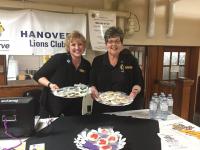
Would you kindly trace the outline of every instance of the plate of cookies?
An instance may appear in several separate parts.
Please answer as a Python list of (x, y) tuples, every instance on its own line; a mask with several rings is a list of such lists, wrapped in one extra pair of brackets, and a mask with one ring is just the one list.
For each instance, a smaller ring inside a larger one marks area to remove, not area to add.
[(118, 91), (108, 91), (100, 93), (98, 98), (95, 100), (102, 104), (108, 105), (111, 106), (125, 106), (131, 104), (133, 102), (134, 98), (129, 96), (125, 93)]
[(74, 86), (70, 86), (64, 87), (54, 91), (51, 92), (56, 96), (64, 98), (74, 98), (83, 97), (87, 95), (88, 93), (89, 95), (89, 87), (87, 85), (81, 84), (74, 84)]

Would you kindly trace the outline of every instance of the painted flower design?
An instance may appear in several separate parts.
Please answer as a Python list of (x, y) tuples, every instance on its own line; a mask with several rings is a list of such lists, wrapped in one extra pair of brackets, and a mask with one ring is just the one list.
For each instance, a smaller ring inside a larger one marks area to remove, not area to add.
[(126, 138), (123, 138), (122, 134), (118, 131), (114, 131), (113, 128), (103, 128), (101, 127), (96, 130), (93, 129), (91, 130), (86, 129), (77, 135), (77, 138), (74, 138), (74, 142), (76, 145), (78, 149), (83, 150), (118, 150), (123, 149), (126, 143)]

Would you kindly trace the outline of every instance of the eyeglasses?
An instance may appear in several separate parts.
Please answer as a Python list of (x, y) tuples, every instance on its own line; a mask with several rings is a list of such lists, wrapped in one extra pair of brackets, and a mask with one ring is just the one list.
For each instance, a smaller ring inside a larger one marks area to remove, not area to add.
[(107, 43), (110, 44), (121, 44), (121, 41), (119, 40), (108, 40)]

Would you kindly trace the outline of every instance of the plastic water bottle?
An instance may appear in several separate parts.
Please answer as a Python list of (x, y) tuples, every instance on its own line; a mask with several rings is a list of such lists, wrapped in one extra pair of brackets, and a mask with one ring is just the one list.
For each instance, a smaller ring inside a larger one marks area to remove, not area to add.
[(168, 108), (168, 113), (171, 114), (173, 113), (173, 99), (172, 94), (168, 94), (167, 98)]
[(159, 97), (163, 98), (166, 97), (164, 92), (161, 92), (159, 96)]
[(19, 74), (18, 63), (14, 58), (13, 56), (10, 56), (8, 62), (8, 72), (7, 76), (8, 80), (16, 80), (17, 75)]
[(160, 102), (160, 119), (165, 120), (167, 119), (168, 113), (168, 105), (166, 97), (163, 97), (161, 101)]
[(153, 93), (151, 100), (149, 104), (149, 118), (152, 119), (156, 119), (157, 113), (157, 105), (158, 107), (157, 99), (158, 95), (157, 97), (157, 93)]
[(153, 99), (150, 101), (149, 108), (149, 118), (152, 119), (156, 119), (157, 111), (157, 104)]
[(161, 103), (165, 97), (165, 95), (162, 91), (158, 97), (157, 95), (157, 101), (156, 99), (157, 103), (157, 115), (156, 119), (161, 119), (162, 118), (161, 113)]
[(153, 93), (153, 97), (155, 102), (158, 103), (159, 101), (159, 99), (157, 98), (159, 98), (157, 93), (155, 93), (157, 92)]

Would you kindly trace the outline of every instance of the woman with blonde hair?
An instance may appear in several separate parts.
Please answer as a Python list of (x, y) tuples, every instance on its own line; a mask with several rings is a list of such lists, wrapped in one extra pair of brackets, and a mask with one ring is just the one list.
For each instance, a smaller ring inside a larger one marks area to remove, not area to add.
[(53, 96), (52, 91), (63, 87), (72, 86), (80, 83), (84, 84), (88, 84), (89, 80), (89, 74), (91, 67), (90, 63), (85, 59), (82, 56), (85, 50), (86, 44), (86, 39), (79, 31), (74, 31), (68, 35), (65, 42), (66, 49), (66, 53), (62, 53), (56, 54), (49, 59), (39, 70), (35, 73), (34, 78), (38, 83), (44, 86), (43, 91), (41, 95), (41, 113), (43, 113), (45, 109), (48, 113), (48, 114), (54, 117), (57, 117), (62, 114), (67, 115), (81, 115), (82, 109), (82, 98), (70, 99)]

